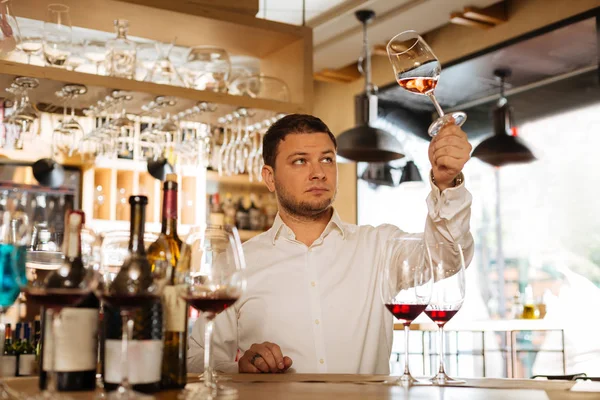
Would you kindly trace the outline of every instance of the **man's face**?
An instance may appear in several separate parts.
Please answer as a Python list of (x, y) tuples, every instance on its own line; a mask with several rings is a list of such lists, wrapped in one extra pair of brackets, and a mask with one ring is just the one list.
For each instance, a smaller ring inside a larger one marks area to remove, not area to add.
[(316, 216), (327, 210), (334, 201), (337, 190), (337, 171), (335, 146), (327, 133), (311, 133), (309, 134), (291, 134), (279, 143), (274, 170), (269, 165), (263, 168), (263, 177), (271, 192), (276, 192), (280, 206), (290, 213), (296, 215), (306, 217)]

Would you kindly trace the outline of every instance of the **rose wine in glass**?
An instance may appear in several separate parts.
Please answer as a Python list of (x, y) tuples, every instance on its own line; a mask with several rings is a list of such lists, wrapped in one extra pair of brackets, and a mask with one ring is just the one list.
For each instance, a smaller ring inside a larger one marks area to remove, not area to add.
[(441, 71), (441, 66), (434, 53), (421, 36), (417, 32), (410, 30), (401, 33), (392, 38), (387, 45), (387, 53), (395, 74), (395, 79), (402, 88), (410, 92), (428, 96), (440, 117), (429, 126), (428, 133), (432, 137), (438, 134), (442, 127), (448, 124), (455, 124), (461, 127), (467, 117), (465, 113), (460, 111), (445, 114), (435, 96), (434, 91), (437, 85)]
[(465, 381), (452, 378), (447, 375), (444, 361), (445, 347), (445, 337), (443, 329), (446, 323), (452, 319), (460, 309), (463, 303), (465, 295), (465, 263), (461, 245), (454, 243), (427, 243), (427, 257), (432, 266), (433, 277), (434, 281), (432, 294), (430, 302), (424, 312), (439, 326), (438, 338), (439, 364), (438, 373), (430, 380), (433, 384), (442, 385), (450, 383), (455, 384), (465, 383)]
[(400, 385), (410, 386), (419, 382), (410, 374), (409, 363), (409, 339), (410, 325), (427, 307), (431, 294), (433, 281), (431, 270), (431, 266), (427, 261), (425, 255), (425, 246), (422, 238), (410, 237), (404, 238), (394, 238), (387, 241), (384, 255), (379, 259), (380, 267), (381, 295), (383, 303), (390, 313), (404, 325), (405, 347), (404, 374), (395, 382)]

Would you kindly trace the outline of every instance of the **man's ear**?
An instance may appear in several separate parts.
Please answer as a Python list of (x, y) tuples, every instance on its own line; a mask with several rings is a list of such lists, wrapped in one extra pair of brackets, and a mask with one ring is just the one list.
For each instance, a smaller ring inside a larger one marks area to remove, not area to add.
[(267, 165), (264, 165), (261, 172), (263, 180), (266, 184), (268, 188), (268, 189), (271, 193), (275, 192), (274, 173), (274, 171), (272, 167)]

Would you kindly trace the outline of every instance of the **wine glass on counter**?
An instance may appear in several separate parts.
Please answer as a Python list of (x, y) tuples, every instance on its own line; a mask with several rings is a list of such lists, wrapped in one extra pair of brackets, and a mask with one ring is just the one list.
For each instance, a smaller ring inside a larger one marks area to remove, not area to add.
[(451, 378), (447, 375), (444, 360), (445, 348), (444, 325), (452, 319), (460, 309), (463, 303), (465, 295), (465, 264), (463, 252), (461, 245), (456, 243), (427, 243), (427, 254), (431, 261), (434, 282), (431, 300), (425, 311), (429, 318), (439, 326), (438, 338), (439, 368), (437, 375), (431, 379), (432, 384), (443, 385), (448, 383), (455, 384), (465, 383), (465, 381)]
[(70, 7), (60, 4), (49, 4), (47, 11), (47, 18), (44, 24), (44, 28), (43, 51), (45, 60), (48, 65), (58, 67), (64, 67), (67, 60), (71, 52), (72, 36), (72, 29), (70, 15)]
[(43, 45), (43, 29), (42, 22), (34, 21), (30, 26), (27, 26), (22, 35), (20, 43), (17, 46), (19, 50), (26, 54), (27, 58), (27, 64), (31, 64), (31, 59), (33, 55), (38, 55), (41, 53)]
[(424, 241), (418, 237), (400, 237), (388, 239), (385, 250), (379, 261), (381, 276), (381, 297), (385, 306), (404, 327), (405, 344), (404, 351), (404, 372), (395, 383), (400, 385), (409, 386), (420, 382), (410, 374), (409, 363), (409, 340), (410, 324), (426, 309), (432, 294), (433, 280), (431, 265), (428, 261)]
[[(97, 306), (91, 310), (77, 313), (64, 312), (90, 299), (96, 280), (90, 257), (84, 257), (83, 248), (89, 253), (95, 242), (95, 236), (93, 232), (84, 228), (85, 216), (83, 212), (70, 210), (66, 213), (62, 254), (62, 260), (50, 271), (28, 270), (28, 280), (23, 289), (28, 300), (45, 308), (43, 342), (40, 366), (44, 376), (49, 375), (50, 381), (44, 379), (45, 387), (39, 396), (40, 399), (64, 399), (68, 397), (59, 394), (57, 390), (64, 390), (77, 379), (93, 378), (95, 370), (97, 349), (96, 343), (98, 311)], [(27, 258), (35, 261), (37, 255), (32, 251)]]
[(409, 30), (395, 36), (387, 43), (387, 53), (393, 68), (397, 82), (404, 89), (410, 92), (426, 96), (430, 99), (439, 115), (438, 119), (431, 124), (428, 130), (429, 135), (433, 137), (447, 124), (455, 124), (462, 127), (467, 118), (466, 114), (461, 111), (456, 111), (449, 114), (444, 113), (434, 94), (441, 72), (441, 65), (434, 53), (422, 37), (415, 31)]
[[(145, 217), (148, 200), (146, 196), (133, 195), (129, 199), (131, 215), (129, 235), (107, 235), (102, 242), (102, 264), (99, 282), (96, 288), (96, 294), (104, 303), (105, 342), (103, 348), (104, 387), (108, 390), (116, 389), (106, 396), (110, 399), (126, 399), (149, 398), (142, 392), (153, 392), (160, 389), (163, 341), (163, 321), (161, 294), (167, 281), (168, 261), (171, 257), (168, 244), (164, 243), (163, 248), (167, 255), (164, 262), (156, 261), (151, 264), (146, 251)], [(127, 249), (122, 244), (128, 243)], [(162, 243), (159, 236), (158, 243)]]
[[(19, 209), (17, 196), (7, 190), (2, 195), (2, 206), (0, 206), (0, 278), (1, 286), (0, 297), (0, 337), (3, 341), (6, 327), (3, 321), (4, 313), (13, 305), (20, 293), (20, 288), (26, 281), (26, 248), (31, 239), (31, 228), (28, 216)], [(1, 378), (4, 368), (0, 368), (0, 398), (10, 400), (17, 400), (21, 397), (7, 386)], [(3, 355), (0, 351), (0, 364), (4, 367)]]
[(216, 384), (212, 362), (212, 339), (214, 319), (217, 315), (232, 306), (244, 293), (246, 282), (244, 273), (245, 263), (240, 237), (235, 227), (230, 228), (214, 225), (208, 225), (204, 227), (195, 227), (191, 229), (181, 248), (181, 253), (175, 273), (175, 283), (181, 297), (190, 305), (203, 314), (205, 332), (204, 375), (203, 373), (204, 390), (194, 394), (193, 398), (198, 400), (207, 399), (214, 399), (220, 396), (234, 395), (237, 390)]

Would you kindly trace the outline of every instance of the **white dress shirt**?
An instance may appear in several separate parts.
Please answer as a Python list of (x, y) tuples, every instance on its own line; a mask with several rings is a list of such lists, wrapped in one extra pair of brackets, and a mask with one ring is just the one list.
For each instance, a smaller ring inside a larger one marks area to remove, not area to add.
[[(361, 226), (343, 223), (335, 211), (332, 218), (319, 238), (310, 247), (298, 241), (291, 229), (277, 216), (272, 228), (247, 242), (243, 246), (247, 267), (247, 291), (233, 306), (215, 318), (213, 345), (214, 366), (216, 370), (229, 373), (238, 373), (236, 356), (241, 355), (255, 343), (271, 342), (279, 345), (284, 356), (289, 356), (293, 362), (291, 370), (301, 373), (338, 373), (389, 374), (389, 361), (392, 347), (393, 317), (382, 303), (376, 261), (377, 255), (390, 237), (408, 235), (393, 225)], [(425, 236), (426, 240), (458, 242), (463, 246), (467, 266), (473, 255), (473, 240), (469, 230), (471, 195), (463, 185), (442, 192), (432, 183), (432, 190), (427, 198), (428, 214), (423, 234), (409, 234), (413, 236)], [(201, 318), (194, 324), (188, 347), (188, 371), (201, 372), (204, 368), (204, 324)]]

